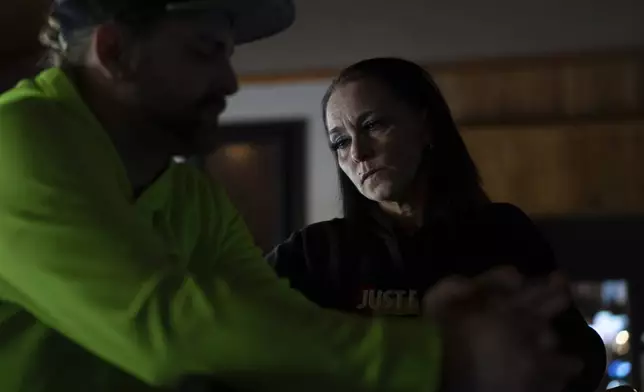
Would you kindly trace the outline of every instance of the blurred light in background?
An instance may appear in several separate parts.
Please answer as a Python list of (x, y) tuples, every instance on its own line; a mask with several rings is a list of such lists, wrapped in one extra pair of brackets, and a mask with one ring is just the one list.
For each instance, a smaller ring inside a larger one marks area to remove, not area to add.
[(601, 290), (602, 301), (603, 305), (608, 306), (614, 304), (620, 306), (626, 306), (628, 301), (627, 285), (622, 281), (606, 281), (602, 283)]
[(591, 282), (587, 281), (573, 283), (573, 291), (576, 304), (590, 325), (599, 335), (605, 344), (607, 357), (607, 372), (604, 384), (608, 389), (631, 383), (633, 379), (632, 350), (630, 326), (628, 288), (627, 281), (608, 280)]
[(624, 314), (619, 314), (617, 315), (608, 310), (602, 310), (595, 314), (590, 325), (601, 337), (606, 345), (613, 345), (617, 338), (618, 334), (626, 328), (628, 324), (628, 316)]
[(624, 345), (628, 343), (629, 339), (629, 335), (628, 331), (622, 330), (624, 331), (619, 332), (616, 337), (615, 339), (615, 343), (618, 345)]
[(632, 365), (630, 362), (621, 360), (614, 360), (608, 367), (608, 373), (609, 377), (617, 379), (623, 379), (627, 378), (630, 374), (632, 369)]
[(607, 389), (616, 388), (616, 387), (628, 385), (629, 384), (625, 382), (620, 380), (612, 380), (614, 381), (610, 381), (607, 386)]
[(245, 161), (252, 155), (254, 151), (253, 147), (249, 144), (232, 144), (227, 146), (223, 147), (223, 152), (226, 157), (231, 160), (238, 163)]

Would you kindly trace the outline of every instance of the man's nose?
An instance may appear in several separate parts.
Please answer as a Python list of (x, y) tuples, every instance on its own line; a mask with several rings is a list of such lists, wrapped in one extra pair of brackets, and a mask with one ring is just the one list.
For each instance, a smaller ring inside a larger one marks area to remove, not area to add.
[(237, 75), (229, 61), (223, 66), (218, 68), (216, 74), (213, 74), (213, 78), (215, 79), (219, 91), (224, 95), (229, 96), (235, 94), (239, 89), (239, 84)]
[(229, 66), (224, 86), (224, 93), (228, 96), (232, 95), (238, 92), (239, 88), (239, 84), (238, 77), (232, 66)]

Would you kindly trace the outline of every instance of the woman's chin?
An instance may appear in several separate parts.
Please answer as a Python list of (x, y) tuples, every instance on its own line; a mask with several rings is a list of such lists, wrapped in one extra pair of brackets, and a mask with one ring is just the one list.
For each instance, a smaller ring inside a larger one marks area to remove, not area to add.
[(381, 202), (390, 201), (394, 195), (393, 188), (390, 183), (385, 184), (382, 183), (378, 184), (364, 184), (367, 185), (372, 185), (370, 186), (364, 186), (362, 192), (365, 197), (371, 200), (379, 203)]

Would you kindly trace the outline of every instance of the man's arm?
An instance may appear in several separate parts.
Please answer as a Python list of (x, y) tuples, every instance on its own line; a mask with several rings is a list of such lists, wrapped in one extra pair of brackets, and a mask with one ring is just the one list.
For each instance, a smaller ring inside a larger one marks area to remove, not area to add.
[[(342, 390), (349, 385), (357, 390), (363, 390), (367, 385), (378, 390), (412, 390), (423, 386), (414, 387), (424, 376), (425, 368), (420, 357), (408, 360), (407, 355), (417, 356), (406, 348), (419, 342), (424, 345), (426, 331), (416, 332), (418, 321), (408, 320), (401, 324), (394, 320), (385, 321), (381, 319), (368, 320), (331, 311), (325, 311), (309, 302), (299, 293), (291, 289), (288, 280), (278, 280), (274, 271), (261, 257), (261, 251), (252, 245), (253, 240), (243, 220), (220, 188), (215, 187), (213, 196), (215, 213), (206, 215), (219, 217), (211, 220), (213, 233), (212, 238), (217, 238), (216, 233), (226, 233), (211, 247), (216, 261), (209, 274), (203, 271), (195, 275), (209, 279), (222, 275), (227, 277), (226, 283), (231, 291), (239, 295), (238, 301), (261, 301), (261, 307), (251, 314), (252, 320), (240, 320), (236, 325), (250, 325), (256, 332), (249, 335), (261, 338), (253, 344), (256, 363), (263, 363), (259, 368), (268, 368), (276, 365), (276, 340), (288, 345), (301, 345), (307, 354), (298, 358), (300, 348), (294, 353), (283, 352), (285, 365), (274, 369), (276, 379), (283, 377), (297, 383), (302, 390), (328, 390), (333, 387)], [(256, 381), (242, 373), (229, 378), (237, 387), (259, 387)], [(316, 372), (309, 361), (323, 368), (333, 366), (323, 373)], [(432, 361), (433, 366), (438, 365), (439, 352), (435, 351)], [(312, 345), (309, 334), (313, 331), (319, 341)], [(338, 338), (346, 348), (334, 347)], [(403, 337), (408, 326), (412, 328), (410, 336)], [(438, 381), (438, 374), (432, 370), (434, 380)], [(292, 350), (293, 348), (282, 347), (277, 350)], [(284, 329), (285, 324), (294, 327)], [(364, 363), (370, 363), (366, 369)]]
[[(120, 182), (112, 167), (97, 157), (108, 157), (109, 151), (83, 151), (93, 140), (67, 140), (63, 129), (70, 124), (55, 120), (56, 111), (41, 110), (44, 103), (21, 103), (0, 107), (0, 285), (8, 300), (19, 304), (44, 323), (101, 358), (152, 385), (171, 386), (183, 376), (195, 374), (213, 375), (235, 386), (272, 390), (435, 391), (439, 383), (440, 346), (435, 327), (408, 320), (388, 321), (347, 316), (315, 307), (277, 278), (253, 245), (243, 222), (222, 195), (214, 207), (228, 211), (212, 224), (214, 259), (209, 274), (202, 274), (202, 266), (184, 266), (163, 250), (165, 246), (118, 188)], [(95, 164), (81, 161), (94, 156)]]

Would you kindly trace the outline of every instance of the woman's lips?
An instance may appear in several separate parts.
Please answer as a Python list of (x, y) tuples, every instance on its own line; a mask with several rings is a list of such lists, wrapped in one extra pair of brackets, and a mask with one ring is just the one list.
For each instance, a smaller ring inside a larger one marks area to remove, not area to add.
[(361, 184), (365, 183), (364, 182), (375, 174), (385, 169), (383, 168), (376, 168), (374, 169), (368, 170), (368, 171), (361, 175), (360, 180), (361, 178)]

